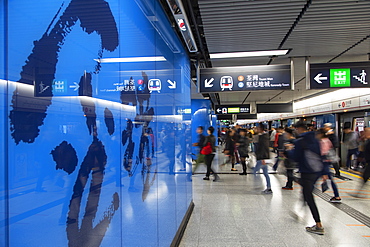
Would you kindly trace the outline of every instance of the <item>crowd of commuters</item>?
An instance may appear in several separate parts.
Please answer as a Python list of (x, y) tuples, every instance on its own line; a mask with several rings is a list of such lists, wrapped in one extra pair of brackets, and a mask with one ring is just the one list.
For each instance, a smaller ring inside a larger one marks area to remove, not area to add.
[[(342, 201), (338, 189), (329, 168), (334, 167), (334, 177), (341, 177), (338, 152), (339, 143), (343, 143), (348, 149), (346, 160), (346, 169), (353, 168), (351, 156), (354, 155), (364, 165), (362, 185), (358, 188), (360, 191), (370, 177), (370, 166), (366, 165), (370, 162), (370, 128), (365, 128), (362, 134), (355, 132), (346, 126), (343, 130), (344, 134), (340, 141), (334, 130), (331, 123), (326, 123), (321, 129), (315, 129), (313, 125), (298, 122), (292, 128), (272, 128), (268, 131), (265, 125), (261, 124), (249, 129), (243, 128), (237, 124), (233, 127), (218, 129), (218, 145), (225, 158), (221, 166), (231, 165), (231, 171), (237, 171), (236, 164), (241, 164), (242, 170), (241, 175), (247, 175), (247, 168), (252, 169), (252, 175), (256, 178), (261, 168), (266, 181), (266, 189), (261, 192), (268, 194), (272, 194), (268, 162), (275, 157), (276, 161), (272, 167), (273, 170), (283, 170), (288, 179), (282, 190), (293, 190), (294, 181), (302, 187), (303, 199), (308, 206), (316, 223), (314, 226), (306, 227), (306, 231), (321, 235), (325, 233), (321, 222), (320, 215), (313, 196), (314, 184), (321, 178), (324, 185), (330, 180), (334, 194), (330, 201), (334, 203)], [(195, 163), (195, 167), (204, 162), (207, 168), (206, 176), (202, 179), (209, 180), (210, 174), (214, 176), (214, 181), (219, 181), (220, 177), (216, 173), (216, 169), (212, 169), (212, 162), (216, 153), (216, 140), (213, 126), (207, 129), (207, 136), (203, 136), (203, 127), (197, 128), (198, 142), (192, 145), (199, 147), (199, 153)], [(206, 145), (210, 145), (210, 151), (206, 151)], [(296, 170), (299, 176), (294, 175)], [(256, 161), (252, 165), (252, 160)]]

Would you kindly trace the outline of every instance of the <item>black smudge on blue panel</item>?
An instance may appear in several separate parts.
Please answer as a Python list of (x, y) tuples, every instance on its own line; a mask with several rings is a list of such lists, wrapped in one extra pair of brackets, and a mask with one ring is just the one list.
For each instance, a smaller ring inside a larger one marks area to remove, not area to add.
[(76, 152), (72, 145), (67, 142), (68, 141), (64, 141), (53, 150), (51, 152), (53, 159), (56, 163), (56, 167), (57, 171), (59, 169), (63, 170), (69, 174), (73, 173), (78, 163), (77, 153)]
[(104, 116), (105, 122), (109, 135), (113, 135), (115, 127), (114, 119), (113, 114), (108, 108), (105, 108), (104, 112)]

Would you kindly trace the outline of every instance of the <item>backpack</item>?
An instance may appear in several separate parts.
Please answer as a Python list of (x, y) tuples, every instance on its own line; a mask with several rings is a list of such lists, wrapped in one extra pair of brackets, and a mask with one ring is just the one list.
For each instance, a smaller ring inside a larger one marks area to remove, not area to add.
[(306, 138), (301, 138), (300, 140), (303, 151), (303, 154), (306, 161), (308, 167), (315, 173), (323, 171), (324, 167), (323, 160), (320, 154), (318, 154), (312, 150), (310, 148), (305, 139)]

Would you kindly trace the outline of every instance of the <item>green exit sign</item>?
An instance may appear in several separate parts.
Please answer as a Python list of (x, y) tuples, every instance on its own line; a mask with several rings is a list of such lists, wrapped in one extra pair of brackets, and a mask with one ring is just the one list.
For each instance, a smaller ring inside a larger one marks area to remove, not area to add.
[(351, 85), (351, 76), (350, 69), (348, 68), (344, 68), (340, 69), (330, 69), (330, 87), (350, 87)]

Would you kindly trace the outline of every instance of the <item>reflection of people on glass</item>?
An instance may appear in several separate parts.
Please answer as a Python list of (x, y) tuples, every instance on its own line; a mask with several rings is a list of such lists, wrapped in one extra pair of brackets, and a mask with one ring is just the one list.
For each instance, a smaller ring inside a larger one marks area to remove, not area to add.
[[(105, 212), (104, 216), (94, 228), (93, 224), (98, 208), (106, 163), (107, 161), (107, 157), (104, 146), (101, 141), (98, 140), (97, 136), (96, 127), (93, 134), (93, 140), (83, 161), (79, 170), (77, 178), (74, 186), (67, 219), (67, 235), (69, 242), (69, 246), (99, 246), (103, 238), (113, 216), (119, 205), (119, 198), (117, 193), (113, 194), (113, 199), (111, 204)], [(85, 212), (80, 229), (78, 222), (82, 196), (90, 174), (91, 172), (91, 177), (90, 188), (85, 209)]]
[(142, 172), (143, 190), (142, 193), (142, 201), (145, 201), (149, 193), (150, 189), (153, 185), (156, 179), (158, 166), (155, 166), (154, 172), (151, 171), (153, 167), (152, 165), (152, 161), (151, 159), (147, 159), (144, 163), (143, 165)]
[[(206, 176), (202, 179), (205, 180), (209, 180), (209, 177), (211, 173), (212, 172), (214, 176), (214, 180), (215, 182), (219, 180), (220, 178), (214, 171), (211, 166), (212, 166), (212, 162), (214, 158), (216, 151), (215, 145), (216, 143), (216, 139), (214, 135), (213, 136), (214, 128), (215, 127), (210, 126), (207, 130), (208, 136), (206, 136), (201, 153), (205, 155), (204, 159), (206, 164), (207, 168)], [(206, 148), (207, 150), (207, 151), (205, 150)]]
[(174, 130), (169, 128), (169, 129), (166, 130), (166, 134), (163, 141), (164, 147), (163, 145), (165, 156), (169, 163), (168, 164), (169, 174), (173, 175), (174, 174), (175, 162), (175, 135)]

